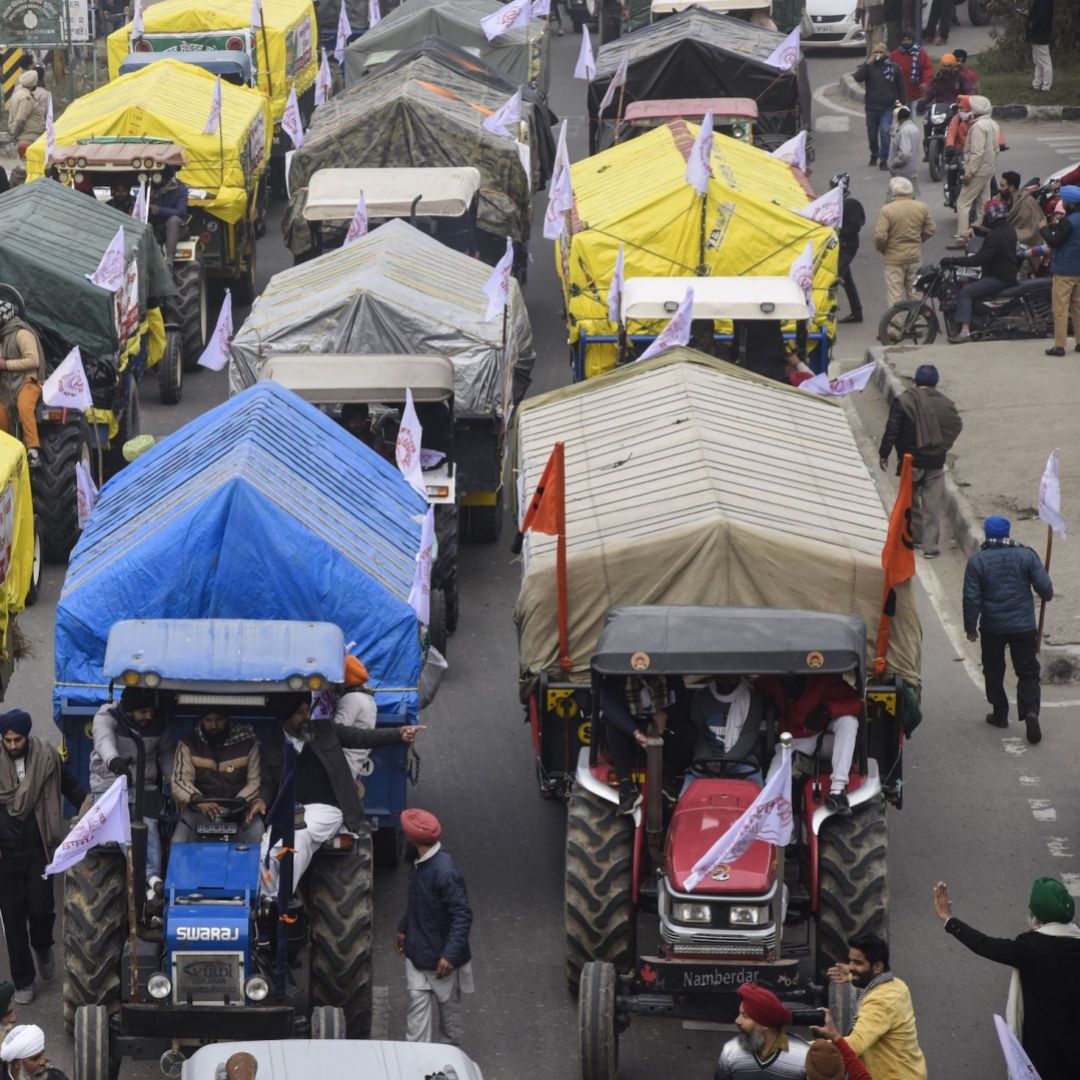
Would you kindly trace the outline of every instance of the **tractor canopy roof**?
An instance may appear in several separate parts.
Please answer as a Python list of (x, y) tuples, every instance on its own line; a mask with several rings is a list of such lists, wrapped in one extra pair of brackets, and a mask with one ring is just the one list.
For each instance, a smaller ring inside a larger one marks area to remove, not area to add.
[(152, 174), (167, 167), (183, 168), (186, 163), (184, 148), (180, 145), (166, 140), (149, 138), (108, 136), (100, 138), (81, 138), (75, 146), (57, 146), (52, 159), (54, 164), (61, 164), (70, 170), (89, 171), (104, 169), (115, 171), (142, 171)]
[(859, 616), (787, 609), (659, 605), (614, 608), (608, 613), (592, 659), (592, 670), (601, 675), (612, 675), (809, 674), (857, 672), (860, 687), (864, 681), (866, 657), (866, 626)]
[(741, 119), (756, 120), (759, 114), (757, 104), (753, 99), (738, 97), (722, 97), (718, 98), (693, 98), (642, 100), (625, 105), (624, 121), (628, 123), (649, 120), (664, 121), (675, 118), (689, 119), (700, 122), (707, 112), (712, 112), (715, 124), (721, 124), (726, 120)]
[(177, 53), (163, 52), (133, 52), (125, 56), (119, 66), (118, 75), (125, 75), (165, 59), (171, 59), (191, 64), (215, 75), (240, 77), (244, 85), (250, 85), (253, 67), (250, 58), (246, 53), (235, 50), (206, 50), (204, 51)]
[(472, 167), (448, 168), (340, 168), (320, 169), (310, 177), (303, 216), (309, 221), (350, 221), (362, 194), (369, 219), (423, 217), (460, 218), (468, 213), (480, 189), (480, 172)]
[(692, 318), (718, 320), (772, 320), (787, 321), (809, 319), (811, 313), (800, 285), (790, 276), (763, 276), (757, 277), (641, 277), (626, 279), (621, 298), (621, 311), (623, 320), (645, 321), (671, 319), (689, 288), (693, 289)]
[(455, 373), (451, 361), (444, 356), (368, 355), (342, 354), (282, 354), (273, 356), (262, 369), (258, 378), (274, 380), (313, 404), (324, 405), (355, 403), (404, 403), (408, 389), (416, 403), (448, 401), (453, 398)]

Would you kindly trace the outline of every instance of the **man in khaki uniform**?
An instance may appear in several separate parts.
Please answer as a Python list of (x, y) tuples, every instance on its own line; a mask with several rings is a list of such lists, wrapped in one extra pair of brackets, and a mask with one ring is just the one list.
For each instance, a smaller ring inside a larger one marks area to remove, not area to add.
[(17, 412), (30, 467), (39, 465), (40, 443), (35, 409), (42, 393), (41, 385), (45, 377), (44, 355), (36, 333), (29, 325), (17, 317), (15, 305), (9, 301), (0, 299), (0, 428), (12, 434), (11, 414), (13, 409)]
[(19, 164), (12, 172), (12, 180), (19, 184), (25, 180), (25, 156), (30, 145), (45, 133), (46, 119), (49, 93), (38, 85), (38, 72), (31, 68), (19, 75), (9, 106), (9, 133), (16, 142)]
[(890, 200), (880, 211), (875, 228), (874, 245), (883, 257), (888, 306), (917, 298), (914, 286), (922, 254), (922, 244), (936, 233), (936, 226), (925, 204), (913, 198), (913, 185), (906, 177), (896, 176), (889, 181)]

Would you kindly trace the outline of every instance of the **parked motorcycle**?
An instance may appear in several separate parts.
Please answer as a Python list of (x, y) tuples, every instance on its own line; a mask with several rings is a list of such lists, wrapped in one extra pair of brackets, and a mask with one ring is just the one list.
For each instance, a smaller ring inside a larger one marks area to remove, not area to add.
[[(935, 264), (920, 267), (915, 288), (922, 298), (916, 301), (905, 301), (889, 307), (879, 323), (878, 340), (883, 346), (907, 343), (918, 345), (933, 343), (942, 329), (950, 336), (959, 332), (959, 325), (954, 316), (960, 289), (980, 277), (980, 268)], [(1047, 337), (1052, 333), (1051, 282), (1048, 278), (1035, 278), (1019, 282), (997, 294), (974, 303), (970, 339), (982, 341)]]
[(924, 123), (924, 153), (928, 162), (931, 181), (936, 183), (942, 181), (946, 135), (953, 110), (952, 106), (936, 102), (929, 105)]
[(963, 169), (963, 151), (956, 147), (945, 148), (943, 165), (944, 171), (943, 187), (945, 207), (955, 210), (958, 196), (962, 185)]

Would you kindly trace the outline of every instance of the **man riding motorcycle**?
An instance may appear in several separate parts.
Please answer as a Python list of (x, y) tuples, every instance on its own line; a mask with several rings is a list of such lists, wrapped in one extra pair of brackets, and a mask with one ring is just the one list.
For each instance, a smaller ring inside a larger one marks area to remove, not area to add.
[(986, 204), (983, 221), (987, 234), (978, 252), (967, 256), (942, 258), (942, 266), (978, 266), (982, 271), (980, 278), (959, 291), (954, 318), (960, 325), (959, 332), (949, 336), (949, 343), (962, 343), (971, 340), (971, 325), (974, 303), (991, 297), (1017, 283), (1017, 236), (1015, 228), (1008, 221), (1009, 207), (1001, 200), (992, 200)]
[(954, 55), (946, 52), (941, 58), (939, 70), (934, 75), (918, 103), (917, 110), (920, 114), (931, 104), (936, 102), (947, 106), (958, 100), (960, 94), (971, 94), (972, 89)]

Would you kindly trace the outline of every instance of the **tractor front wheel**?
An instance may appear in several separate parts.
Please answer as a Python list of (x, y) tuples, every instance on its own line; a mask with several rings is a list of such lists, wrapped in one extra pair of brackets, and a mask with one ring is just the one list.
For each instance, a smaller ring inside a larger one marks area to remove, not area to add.
[(119, 1062), (114, 1063), (110, 1054), (109, 1021), (108, 1009), (99, 1005), (85, 1005), (78, 1008), (75, 1015), (73, 1035), (74, 1047), (74, 1080), (116, 1080), (119, 1074)]
[(80, 460), (89, 470), (91, 464), (87, 426), (82, 418), (74, 418), (65, 423), (47, 423), (40, 426), (40, 464), (31, 473), (31, 481), (35, 514), (41, 526), (43, 551), (46, 562), (65, 563), (79, 536), (77, 477), (75, 467)]
[(194, 371), (206, 344), (210, 330), (209, 326), (208, 297), (205, 269), (200, 258), (176, 266), (173, 273), (176, 295), (172, 304), (181, 335), (184, 371)]
[(345, 1013), (342, 1009), (330, 1006), (317, 1006), (312, 1009), (311, 1022), (311, 1038), (320, 1040), (329, 1039), (342, 1040), (347, 1038)]
[(614, 966), (610, 963), (588, 962), (582, 968), (578, 1004), (578, 1027), (580, 1080), (618, 1080), (618, 1032), (616, 1020), (617, 978)]

